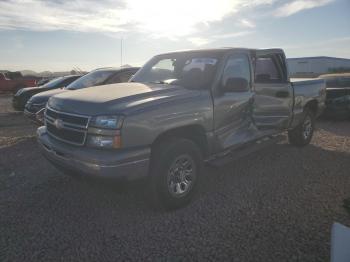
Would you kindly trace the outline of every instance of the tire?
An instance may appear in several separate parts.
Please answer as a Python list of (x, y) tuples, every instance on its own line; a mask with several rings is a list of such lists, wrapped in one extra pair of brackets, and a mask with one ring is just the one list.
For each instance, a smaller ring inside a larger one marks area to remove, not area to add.
[(199, 177), (202, 167), (202, 155), (200, 150), (196, 144), (190, 140), (179, 138), (172, 138), (171, 140), (165, 141), (154, 148), (152, 155), (150, 188), (152, 197), (152, 205), (157, 208), (163, 208), (167, 210), (176, 209), (184, 206), (188, 204), (194, 196)]
[(310, 110), (306, 109), (304, 113), (304, 117), (302, 123), (293, 129), (288, 131), (288, 135), (289, 143), (293, 145), (301, 147), (309, 144), (312, 138), (315, 126), (315, 117), (313, 113)]

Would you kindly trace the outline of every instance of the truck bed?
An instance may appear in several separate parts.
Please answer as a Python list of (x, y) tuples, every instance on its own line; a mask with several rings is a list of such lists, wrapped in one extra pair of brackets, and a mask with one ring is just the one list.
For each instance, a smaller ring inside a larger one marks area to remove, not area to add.
[(323, 79), (315, 78), (291, 78), (290, 80), (293, 85), (293, 86), (298, 85), (309, 85), (319, 83), (324, 83), (324, 80)]
[(305, 106), (311, 101), (317, 101), (315, 105), (318, 108), (316, 117), (321, 114), (324, 109), (325, 104), (326, 90), (326, 84), (324, 80), (325, 79), (315, 78), (308, 79), (304, 78), (294, 78), (290, 80), (294, 90), (294, 95), (295, 103), (293, 111), (294, 111), (294, 117), (293, 126), (294, 126), (301, 121), (303, 115), (302, 114)]

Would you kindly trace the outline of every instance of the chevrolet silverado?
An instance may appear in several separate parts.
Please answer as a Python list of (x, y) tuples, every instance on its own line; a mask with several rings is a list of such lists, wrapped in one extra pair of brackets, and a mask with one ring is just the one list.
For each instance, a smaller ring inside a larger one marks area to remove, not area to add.
[(305, 146), (310, 142), (315, 126), (315, 118), (322, 112), (325, 102), (325, 83), (323, 79), (293, 81), (289, 78), (284, 51), (280, 49), (258, 49), (222, 48), (220, 49), (198, 50), (174, 52), (158, 55), (149, 60), (128, 83), (114, 84), (104, 88), (96, 87), (56, 95), (50, 98), (45, 111), (45, 126), (39, 128), (37, 132), (40, 147), (45, 157), (58, 168), (70, 174), (79, 173), (100, 177), (114, 177), (132, 179), (145, 177), (153, 199), (161, 206), (167, 208), (176, 208), (187, 204), (193, 196), (201, 175), (203, 163), (220, 165), (267, 145), (269, 141), (277, 141), (284, 132), (288, 133), (289, 143), (296, 146)]

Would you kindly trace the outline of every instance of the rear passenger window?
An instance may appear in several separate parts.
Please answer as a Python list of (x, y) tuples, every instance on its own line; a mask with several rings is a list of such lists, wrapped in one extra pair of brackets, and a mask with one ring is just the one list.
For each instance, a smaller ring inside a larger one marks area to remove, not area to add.
[(283, 70), (284, 66), (278, 56), (270, 55), (266, 55), (268, 56), (261, 56), (257, 57), (255, 64), (255, 82), (258, 83), (277, 83), (284, 82), (286, 78), (285, 78)]
[(350, 87), (350, 77), (340, 77), (338, 80), (339, 86), (342, 87)]
[(327, 87), (339, 87), (338, 79), (336, 78), (328, 78), (327, 80), (326, 78), (326, 83)]
[(329, 78), (326, 78), (326, 83), (327, 87), (339, 88), (344, 87), (350, 87), (350, 77), (333, 77)]

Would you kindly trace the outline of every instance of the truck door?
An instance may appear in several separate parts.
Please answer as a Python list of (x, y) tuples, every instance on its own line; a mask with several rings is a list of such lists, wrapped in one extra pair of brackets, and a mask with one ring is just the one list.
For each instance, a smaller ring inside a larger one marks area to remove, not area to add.
[(288, 125), (292, 115), (293, 105), (293, 89), (290, 83), (288, 75), (285, 56), (282, 50), (257, 50), (254, 61), (255, 68), (254, 79), (254, 92), (253, 117), (255, 124), (258, 129), (265, 129), (280, 130), (286, 128)]
[(223, 70), (221, 70), (220, 80), (213, 93), (214, 107), (214, 128), (216, 137), (219, 143), (218, 150), (222, 150), (233, 146), (242, 143), (247, 140), (247, 131), (252, 123), (251, 116), (251, 110), (253, 98), (253, 93), (251, 89), (252, 79), (252, 74), (250, 57), (248, 53), (237, 52), (227, 56)]

